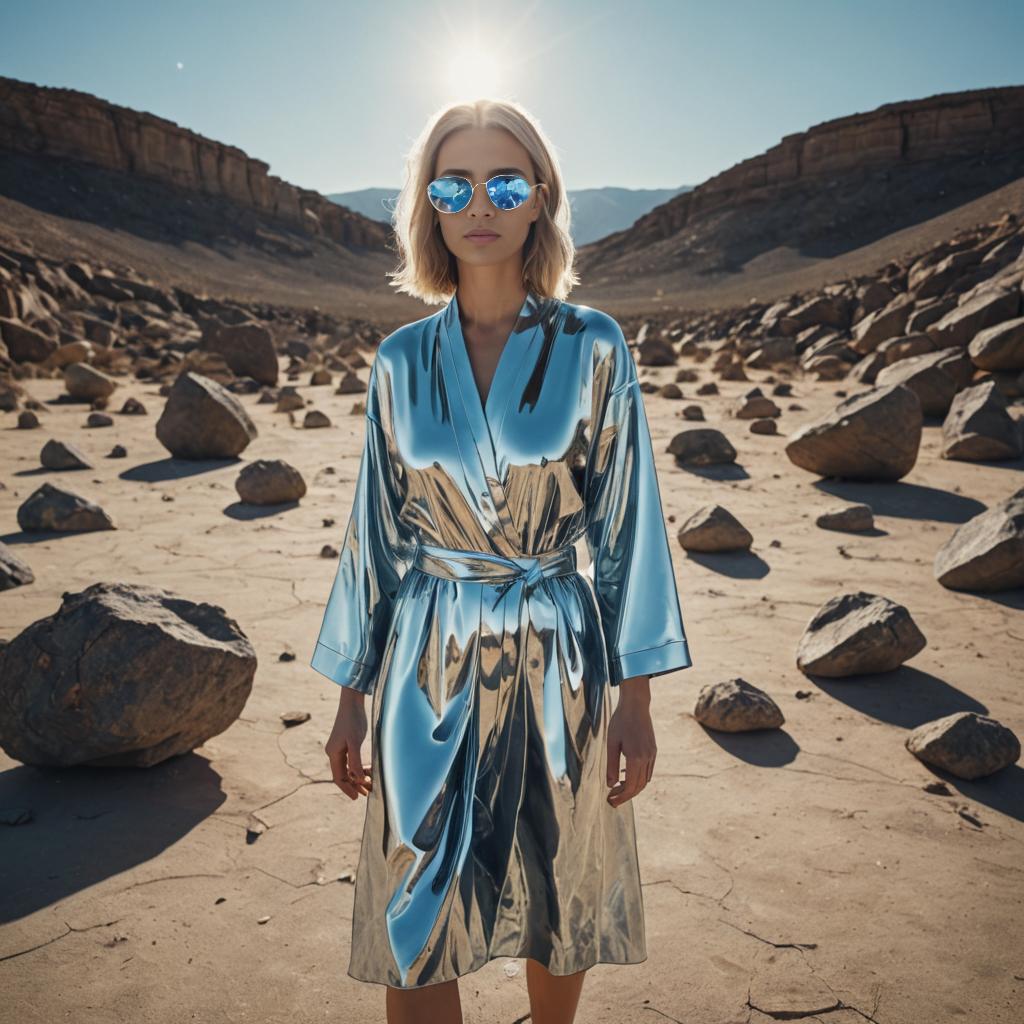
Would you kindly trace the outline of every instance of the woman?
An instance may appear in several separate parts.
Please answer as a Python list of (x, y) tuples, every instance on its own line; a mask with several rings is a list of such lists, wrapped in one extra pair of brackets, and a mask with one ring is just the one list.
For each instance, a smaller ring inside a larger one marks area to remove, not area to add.
[[(404, 262), (394, 276), (399, 289), (445, 305), (440, 311), (399, 328), (381, 342), (369, 375), (363, 453), (350, 520), (311, 666), (342, 686), (337, 720), (327, 745), (335, 782), (349, 797), (368, 796), (355, 889), (349, 976), (386, 985), (389, 1020), (460, 1021), (457, 979), (496, 957), (524, 957), (534, 1020), (572, 1021), (586, 969), (596, 963), (639, 963), (647, 958), (632, 799), (650, 780), (656, 755), (648, 679), (690, 665), (643, 403), (632, 357), (617, 321), (597, 309), (564, 301), (574, 277), (568, 211), (558, 168), (539, 126), (515, 103), (480, 101), (447, 109), (430, 124), (412, 153), (394, 221)], [(367, 694), (373, 694), (371, 765), (363, 766)], [(593, 558), (592, 574), (577, 571), (577, 547)]]

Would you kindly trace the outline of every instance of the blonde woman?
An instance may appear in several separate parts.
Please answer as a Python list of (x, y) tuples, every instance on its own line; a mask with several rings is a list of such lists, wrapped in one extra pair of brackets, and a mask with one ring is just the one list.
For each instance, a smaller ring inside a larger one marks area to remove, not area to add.
[[(449, 107), (433, 119), (412, 151), (394, 222), (402, 259), (392, 284), (442, 308), (393, 332), (380, 345), (369, 375), (363, 456), (339, 564), (311, 665), (342, 687), (336, 723), (326, 746), (336, 784), (351, 798), (368, 797), (355, 887), (349, 976), (387, 986), (388, 1021), (461, 1022), (458, 979), (498, 957), (524, 957), (533, 1024), (572, 1022), (586, 970), (597, 963), (633, 964), (648, 958), (632, 800), (650, 781), (657, 751), (650, 711), (650, 677), (690, 666), (646, 418), (634, 362), (617, 321), (599, 310), (565, 300), (575, 278), (567, 201), (553, 151), (536, 122), (516, 103), (482, 100)], [(579, 548), (592, 560), (591, 572), (577, 566)], [(371, 764), (361, 756), (370, 732)], [(369, 726), (364, 698), (373, 694)]]

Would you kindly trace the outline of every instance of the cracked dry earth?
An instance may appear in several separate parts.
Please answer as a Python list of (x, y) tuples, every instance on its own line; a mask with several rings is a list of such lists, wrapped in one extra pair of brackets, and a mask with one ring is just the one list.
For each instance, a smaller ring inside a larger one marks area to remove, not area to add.
[[(788, 463), (783, 441), (800, 423), (831, 408), (843, 383), (795, 382), (793, 398), (781, 398), (780, 436), (754, 435), (727, 410), (754, 382), (719, 382), (723, 395), (694, 399), (695, 385), (682, 386), (740, 451), (736, 468), (682, 470), (665, 451), (684, 402), (646, 396), (694, 668), (651, 681), (659, 752), (652, 782), (635, 800), (650, 958), (639, 966), (596, 965), (585, 983), (577, 1021), (754, 1024), (775, 1020), (894, 1024), (1013, 1024), (1024, 1019), (1022, 770), (1018, 765), (974, 784), (939, 778), (904, 750), (904, 736), (915, 725), (960, 710), (978, 710), (1024, 735), (1021, 594), (993, 598), (945, 591), (931, 576), (932, 554), (959, 523), (1020, 486), (1020, 463), (977, 465), (939, 459), (940, 426), (927, 425), (917, 466), (902, 483), (873, 485), (820, 481)], [(307, 666), (336, 564), (318, 556), (323, 543), (340, 544), (360, 451), (362, 420), (330, 386), (303, 389), (336, 425), (303, 433), (252, 395), (243, 399), (261, 432), (242, 459), (285, 457), (302, 470), (311, 490), (297, 507), (250, 515), (237, 504), (233, 484), (240, 465), (173, 464), (153, 435), (161, 400), (151, 387), (125, 379), (110, 407), (132, 394), (148, 405), (148, 418), (115, 416), (113, 428), (84, 430), (84, 407), (47, 404), (41, 431), (15, 431), (15, 413), (2, 413), (2, 536), (34, 568), (36, 583), (1, 595), (4, 639), (58, 608), (61, 594), (107, 578), (148, 583), (223, 606), (248, 634), (260, 657), (254, 688), (241, 719), (192, 754), (146, 770), (35, 770), (2, 757), (0, 807), (28, 806), (35, 819), (2, 830), (4, 924), (0, 933), (0, 1017), (5, 1023), (384, 1021), (384, 990), (347, 977), (353, 886), (364, 808), (333, 787), (322, 746), (334, 717), (338, 689)], [(852, 681), (811, 681), (795, 669), (795, 644), (814, 611), (833, 594), (854, 587), (905, 603), (929, 644), (898, 673)], [(51, 476), (105, 506), (119, 530), (28, 542), (16, 526), (16, 507)], [(787, 716), (782, 730), (746, 735), (714, 735), (690, 717), (700, 686), (740, 675), (769, 692)], [(466, 1022), (520, 1022), (528, 1017), (524, 961), (499, 959), (460, 981)], [(728, 507), (755, 535), (750, 555), (687, 557), (674, 534), (689, 513), (714, 500)], [(877, 530), (864, 536), (816, 528), (816, 512), (845, 499), (872, 504)], [(53, 475), (38, 468), (38, 451), (49, 436), (75, 441), (94, 459), (95, 470)], [(308, 710), (312, 720), (286, 730), (279, 715)], [(45, 403), (56, 399), (59, 381), (30, 386)], [(641, 368), (641, 378), (666, 383), (675, 370)], [(127, 460), (104, 458), (116, 441), (127, 446)]]

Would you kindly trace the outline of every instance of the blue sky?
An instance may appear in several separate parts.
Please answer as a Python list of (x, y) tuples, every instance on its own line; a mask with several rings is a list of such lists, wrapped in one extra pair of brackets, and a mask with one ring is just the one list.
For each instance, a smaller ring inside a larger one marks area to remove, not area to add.
[(322, 192), (401, 185), (405, 151), (434, 110), (454, 100), (482, 94), (512, 97), (532, 111), (555, 144), (568, 187), (669, 187), (696, 183), (816, 123), (894, 101), (981, 87), (1024, 84), (1024, 3), (1019, 0), (788, 0), (737, 2), (566, 0), (489, 0), (352, 2), (236, 0), (0, 0), (0, 74), (39, 84), (74, 88), (163, 117), (269, 162), (272, 174)]

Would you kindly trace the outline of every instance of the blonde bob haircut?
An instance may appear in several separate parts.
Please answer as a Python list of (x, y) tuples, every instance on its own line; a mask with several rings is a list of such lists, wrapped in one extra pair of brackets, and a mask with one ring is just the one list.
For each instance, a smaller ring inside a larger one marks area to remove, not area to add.
[(576, 251), (570, 235), (570, 210), (554, 149), (537, 122), (515, 101), (481, 99), (449, 106), (432, 117), (409, 152), (405, 165), (405, 182), (396, 203), (392, 219), (400, 260), (397, 270), (388, 274), (391, 286), (431, 304), (446, 303), (456, 291), (458, 280), (457, 262), (435, 226), (435, 211), (427, 198), (427, 186), (433, 178), (437, 151), (448, 134), (461, 128), (502, 128), (515, 137), (530, 155), (535, 180), (547, 184), (547, 190), (537, 190), (545, 202), (541, 213), (531, 226), (523, 250), (523, 282), (526, 289), (542, 297), (564, 299), (579, 280), (572, 267)]

